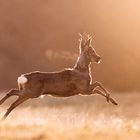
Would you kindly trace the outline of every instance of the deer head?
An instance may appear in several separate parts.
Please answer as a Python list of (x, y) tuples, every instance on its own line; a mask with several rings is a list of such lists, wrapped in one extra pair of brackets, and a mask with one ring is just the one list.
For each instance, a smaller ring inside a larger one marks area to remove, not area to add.
[(79, 40), (80, 44), (79, 43), (80, 52), (83, 53), (83, 54), (85, 58), (88, 62), (93, 62), (100, 63), (101, 57), (96, 53), (95, 49), (91, 46), (92, 36), (88, 35), (90, 34), (84, 33), (83, 34), (79, 34), (80, 38)]

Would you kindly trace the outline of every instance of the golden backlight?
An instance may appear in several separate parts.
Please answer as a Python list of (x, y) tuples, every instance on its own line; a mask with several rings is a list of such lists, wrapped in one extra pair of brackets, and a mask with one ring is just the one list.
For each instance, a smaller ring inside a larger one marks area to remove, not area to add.
[[(2, 0), (0, 2), (0, 87), (1, 91), (0, 98), (7, 93), (5, 91), (17, 86), (17, 77), (24, 73), (35, 71), (57, 71), (66, 68), (72, 68), (74, 65), (78, 56), (79, 50), (78, 33), (87, 32), (93, 36), (92, 45), (101, 57), (101, 63), (98, 65), (93, 62), (91, 72), (92, 70), (93, 81), (99, 81), (110, 91), (112, 96), (118, 101), (119, 106), (115, 107), (110, 104), (106, 103), (105, 99), (100, 96), (94, 96), (82, 97), (78, 96), (67, 99), (58, 99), (49, 97), (45, 97), (45, 99), (36, 99), (33, 101), (26, 102), (20, 109), (20, 107), (14, 110), (6, 121), (0, 123), (0, 140), (60, 140), (105, 140), (138, 140), (140, 137), (140, 115), (139, 111), (140, 105), (140, 97), (139, 93), (140, 89), (140, 0)], [(0, 118), (2, 117), (6, 109), (13, 101), (12, 99), (0, 106)]]

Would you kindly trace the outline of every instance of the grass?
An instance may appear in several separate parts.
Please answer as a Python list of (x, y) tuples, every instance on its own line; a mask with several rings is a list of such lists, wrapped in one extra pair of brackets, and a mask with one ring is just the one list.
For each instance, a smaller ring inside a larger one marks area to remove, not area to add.
[[(140, 115), (139, 111), (140, 105), (140, 95), (137, 93), (116, 94), (113, 94), (116, 99), (119, 103), (119, 106), (115, 106), (111, 104), (108, 104), (104, 98), (100, 96), (84, 96), (86, 97), (77, 96), (69, 98), (62, 99), (49, 97), (45, 97), (44, 99), (38, 99), (30, 100), (14, 110), (5, 121), (0, 121), (0, 140), (105, 140), (103, 139), (110, 140), (139, 140), (140, 136)], [(1, 118), (8, 106), (16, 98), (12, 98), (5, 102), (0, 108), (0, 116)]]

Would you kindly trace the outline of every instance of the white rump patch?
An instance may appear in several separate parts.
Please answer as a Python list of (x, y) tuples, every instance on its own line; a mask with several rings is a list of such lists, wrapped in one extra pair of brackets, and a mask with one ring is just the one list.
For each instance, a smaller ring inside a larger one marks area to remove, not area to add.
[(42, 100), (45, 96), (46, 95), (40, 95), (40, 97)]
[(18, 81), (17, 79), (18, 83), (23, 84), (27, 82), (28, 80), (24, 75), (20, 75), (22, 76), (18, 77)]

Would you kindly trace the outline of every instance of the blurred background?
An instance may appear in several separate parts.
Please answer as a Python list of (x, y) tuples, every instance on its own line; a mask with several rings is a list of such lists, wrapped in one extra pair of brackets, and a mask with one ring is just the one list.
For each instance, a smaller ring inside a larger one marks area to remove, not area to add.
[[(17, 77), (24, 73), (35, 71), (57, 71), (74, 66), (79, 52), (78, 43), (78, 33), (89, 32), (93, 37), (92, 44), (99, 55), (101, 56), (102, 60), (100, 64), (92, 64), (92, 71), (93, 81), (100, 81), (112, 93), (111, 96), (120, 104), (116, 106), (106, 102), (105, 98), (98, 96), (76, 96), (69, 98), (54, 98), (46, 96), (44, 100), (38, 99), (30, 100), (22, 104), (21, 107), (17, 107), (8, 117), (5, 121), (0, 121), (0, 138), (2, 140), (54, 140), (58, 139), (65, 140), (94, 140), (102, 140), (106, 139), (117, 140), (139, 140), (140, 136), (140, 85), (140, 37), (140, 0), (0, 0), (0, 100), (6, 93), (6, 91), (17, 86)], [(7, 108), (14, 102), (16, 97), (13, 97), (0, 106), (0, 120), (3, 116)]]
[(42, 71), (57, 71), (67, 67), (73, 67), (77, 58), (79, 52), (78, 47), (78, 33), (81, 33), (85, 31), (93, 35), (93, 41), (92, 43), (98, 54), (102, 57), (102, 61), (101, 65), (93, 64), (92, 69), (93, 80), (97, 80), (101, 82), (110, 90), (119, 92), (136, 91), (140, 91), (140, 64), (139, 66), (140, 57), (140, 0), (119, 0), (115, 1), (109, 0), (69, 0), (58, 0), (60, 1), (52, 0), (11, 0), (13, 1), (5, 0), (1, 0), (0, 3), (0, 89), (3, 90), (12, 88), (17, 86), (17, 78), (20, 74), (37, 70)]

